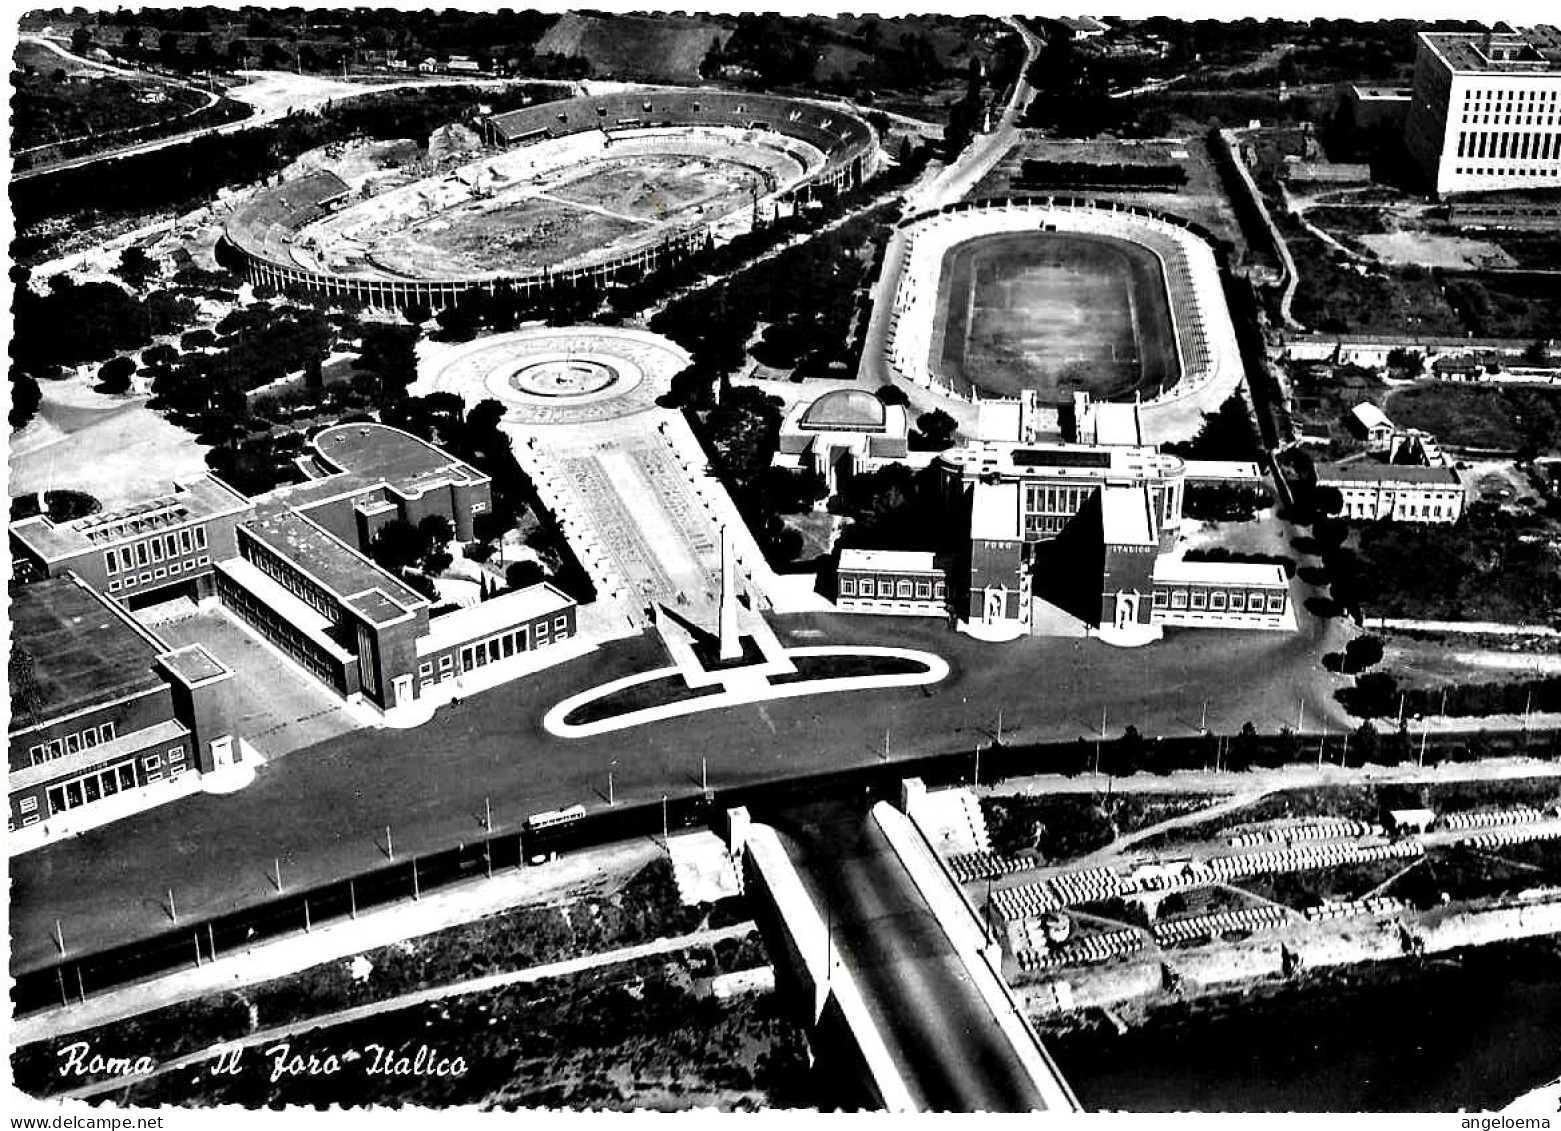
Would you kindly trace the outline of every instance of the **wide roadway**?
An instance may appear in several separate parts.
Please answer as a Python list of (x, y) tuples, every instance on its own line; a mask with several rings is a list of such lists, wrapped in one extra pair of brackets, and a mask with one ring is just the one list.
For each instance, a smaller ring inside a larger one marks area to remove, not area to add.
[(660, 644), (641, 636), (440, 710), (434, 721), (412, 731), (362, 730), (289, 755), (261, 768), (254, 783), (234, 795), (190, 797), (12, 859), (12, 970), (19, 972), (55, 962), (55, 920), (59, 918), (69, 952), (84, 953), (169, 928), (165, 904), (170, 887), (182, 921), (189, 921), (273, 899), (276, 860), (288, 891), (380, 866), (387, 824), (398, 860), (481, 837), (485, 802), (491, 804), (495, 831), (517, 830), (530, 813), (578, 803), (594, 808), (606, 805), (609, 772), (618, 804), (699, 792), (703, 758), (713, 789), (877, 762), (887, 746), (890, 758), (967, 749), (991, 739), (1001, 709), (1005, 741), (1095, 738), (1104, 708), (1110, 737), (1132, 723), (1145, 735), (1187, 735), (1197, 729), (1206, 695), (1211, 729), (1229, 734), (1249, 720), (1262, 731), (1295, 724), (1303, 700), (1306, 727), (1344, 722), (1318, 658), (1337, 644), (1338, 622), (1319, 622), (1302, 613), (1302, 630), (1294, 634), (1184, 631), (1148, 648), (1121, 651), (1091, 640), (1031, 639), (993, 646), (950, 632), (941, 622), (828, 614), (777, 618), (783, 644), (892, 644), (935, 651), (951, 663), (949, 679), (933, 687), (830, 694), (706, 712), (594, 738), (561, 740), (541, 729), (540, 718), (559, 699), (619, 676), (666, 664)]
[(801, 807), (771, 819), (802, 871), (814, 901), (829, 917), (831, 939), (858, 985), (889, 1054), (922, 1111), (1032, 1111), (1046, 1106), (1042, 1095), (962, 963), (944, 931), (881, 830), (858, 807), (830, 802)]

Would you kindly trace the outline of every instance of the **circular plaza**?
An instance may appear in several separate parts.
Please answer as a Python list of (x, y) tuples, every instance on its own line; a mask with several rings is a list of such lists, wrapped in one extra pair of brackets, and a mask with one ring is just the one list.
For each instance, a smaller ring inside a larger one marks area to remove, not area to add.
[(427, 392), (453, 392), (472, 403), (489, 397), (507, 406), (506, 421), (534, 426), (590, 424), (638, 414), (654, 408), (656, 399), (669, 388), (671, 377), (690, 363), (687, 353), (671, 341), (649, 332), (609, 327), (538, 328), (493, 336), (449, 348), (436, 347), (428, 352), (420, 383)]

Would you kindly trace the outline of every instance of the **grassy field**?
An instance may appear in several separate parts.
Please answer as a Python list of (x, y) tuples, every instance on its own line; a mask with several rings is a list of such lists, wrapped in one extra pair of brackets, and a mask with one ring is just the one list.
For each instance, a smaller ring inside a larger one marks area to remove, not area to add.
[(1088, 390), (1095, 399), (1120, 398), (1136, 388), (1174, 382), (1178, 372), (1164, 287), (1150, 252), (1125, 241), (1051, 233), (981, 237), (949, 250), (941, 271), (939, 314), (940, 341), (934, 340), (934, 356), (942, 370), (995, 395), (1010, 396), (1025, 388), (1036, 388), (1044, 402), (1065, 403), (1077, 389)]
[(982, 805), (991, 835), (993, 851), (1003, 856), (1029, 851), (1038, 853), (1048, 862), (1064, 862), (1104, 848), (1119, 837), (1172, 818), (1202, 809), (1220, 800), (1216, 795), (1189, 794), (1169, 796), (1154, 794), (1120, 794), (1109, 801), (1090, 796), (1033, 797), (1026, 795), (995, 795), (983, 799)]
[(1514, 450), (1531, 444), (1536, 455), (1561, 451), (1561, 389), (1476, 386), (1438, 382), (1425, 382), (1393, 392), (1387, 400), (1386, 410), (1395, 423), (1431, 431), (1446, 446)]
[(1453, 620), (1465, 619), (1509, 623), (1548, 623), (1561, 607), (1561, 580), (1547, 542), (1558, 536), (1554, 524), (1540, 518), (1508, 516), (1487, 507), (1474, 506), (1455, 527), (1431, 527), (1390, 523), (1363, 524), (1356, 535), (1359, 564), (1356, 574), (1360, 600), (1368, 615)]

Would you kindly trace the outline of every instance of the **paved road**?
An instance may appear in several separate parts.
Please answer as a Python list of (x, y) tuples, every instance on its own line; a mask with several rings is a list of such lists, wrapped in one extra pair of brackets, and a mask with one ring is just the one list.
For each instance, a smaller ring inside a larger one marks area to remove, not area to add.
[[(1015, 17), (1003, 18), (1024, 39), (1027, 55), (1009, 100), (990, 134), (977, 136), (955, 160), (934, 176), (921, 178), (906, 194), (905, 215), (932, 210), (962, 198), (1023, 135), (1016, 123), (1034, 94), (1025, 76), (1040, 51), (1043, 41)], [(884, 356), (889, 317), (904, 262), (904, 239), (899, 232), (890, 236), (875, 290), (858, 375), (862, 382), (875, 387), (890, 380), (892, 372)]]
[(515, 829), (531, 813), (577, 803), (604, 806), (609, 770), (620, 804), (698, 792), (703, 758), (714, 789), (879, 762), (888, 733), (892, 758), (970, 748), (989, 740), (1001, 706), (1007, 742), (1094, 738), (1104, 708), (1112, 737), (1132, 722), (1145, 736), (1194, 733), (1207, 689), (1215, 689), (1208, 726), (1230, 734), (1248, 720), (1267, 732), (1295, 723), (1299, 696), (1309, 724), (1344, 725), (1319, 655), (1338, 648), (1337, 623), (1304, 619), (1299, 634), (1186, 631), (1148, 649), (1120, 650), (1089, 640), (1031, 639), (990, 646), (950, 632), (940, 623), (828, 613), (775, 618), (783, 645), (887, 644), (928, 650), (950, 661), (950, 677), (931, 687), (800, 698), (699, 714), (593, 738), (555, 739), (540, 726), (546, 710), (570, 694), (665, 662), (664, 651), (648, 637), (623, 641), (520, 682), (467, 698), (415, 731), (358, 731), (262, 767), (253, 784), (233, 796), (194, 796), (12, 859), (12, 965), (19, 972), (54, 960), (54, 919), (59, 916), (72, 949), (94, 950), (167, 928), (165, 893), (172, 884), (182, 915), (195, 919), (270, 900), (273, 859), (280, 856), (292, 889), (381, 865), (383, 828), (391, 824), (398, 854), (432, 852), (479, 836), (485, 798), (492, 802), (496, 830)]
[[(231, 133), (268, 124), (294, 112), (314, 109), (329, 102), (397, 89), (451, 85), (476, 85), (497, 87), (544, 80), (521, 78), (502, 79), (445, 76), (396, 79), (358, 84), (332, 82), (317, 89), (301, 86), (295, 96), (262, 101), (249, 117), (208, 127), (203, 127), (152, 140), (40, 166), (13, 174), (13, 182), (88, 165), (101, 161), (129, 156), (182, 144), (205, 136)], [(228, 92), (229, 97), (241, 102), (246, 101), (242, 87)], [(242, 74), (264, 76), (266, 72), (242, 72)], [(90, 60), (80, 60), (95, 66)]]
[(923, 1111), (1032, 1111), (1044, 1106), (1043, 1099), (967, 973), (944, 932), (881, 831), (861, 810), (830, 802), (771, 818), (818, 906), (824, 907), (843, 961), (857, 981), (890, 1054)]

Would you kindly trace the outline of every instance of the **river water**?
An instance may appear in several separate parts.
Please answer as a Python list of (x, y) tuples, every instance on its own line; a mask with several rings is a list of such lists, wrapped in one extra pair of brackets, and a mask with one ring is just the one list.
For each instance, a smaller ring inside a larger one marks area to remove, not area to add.
[(1107, 1026), (1046, 1039), (1086, 1109), (1146, 1112), (1185, 1111), (1438, 1111), (1499, 1109), (1525, 1092), (1561, 1076), (1561, 938), (1491, 947), (1414, 963), (1386, 964), (1308, 980), (1299, 986), (1166, 1008), (1120, 1037)]

